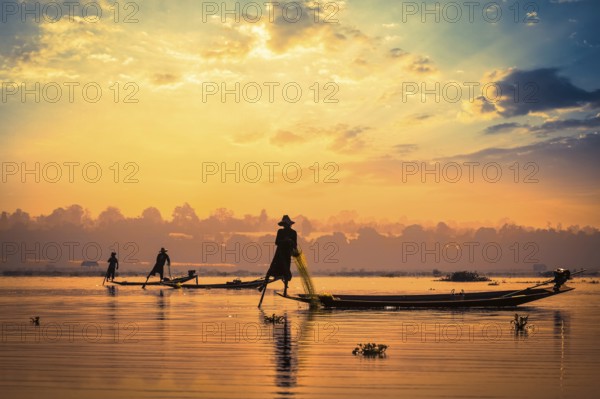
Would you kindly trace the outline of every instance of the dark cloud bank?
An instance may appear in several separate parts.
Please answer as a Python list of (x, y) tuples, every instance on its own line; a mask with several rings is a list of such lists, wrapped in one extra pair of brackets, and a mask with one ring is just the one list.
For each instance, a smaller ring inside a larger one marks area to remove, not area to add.
[[(0, 234), (2, 245), (0, 270), (26, 270), (30, 268), (49, 270), (68, 267), (72, 270), (81, 270), (80, 261), (97, 259), (103, 270), (111, 250), (118, 248), (124, 271), (145, 273), (160, 247), (167, 247), (172, 258), (180, 267), (238, 273), (239, 269), (259, 273), (265, 271), (271, 258), (278, 217), (270, 217), (264, 210), (258, 215), (235, 216), (229, 211), (221, 209), (202, 220), (188, 204), (175, 208), (171, 220), (165, 220), (156, 208), (147, 208), (139, 218), (125, 218), (117, 208), (109, 208), (96, 218), (91, 218), (84, 208), (78, 205), (57, 209), (49, 215), (33, 217), (20, 210), (11, 213), (3, 212), (0, 218)], [(600, 231), (592, 227), (562, 226), (534, 229), (508, 223), (500, 227), (454, 228), (442, 223), (429, 227), (391, 222), (387, 224), (359, 224), (350, 219), (333, 218), (326, 222), (310, 221), (306, 217), (294, 215), (301, 243), (312, 271), (324, 273), (344, 271), (429, 272), (435, 268), (446, 271), (461, 270), (530, 272), (536, 263), (546, 264), (549, 269), (559, 267), (598, 269), (600, 265)]]

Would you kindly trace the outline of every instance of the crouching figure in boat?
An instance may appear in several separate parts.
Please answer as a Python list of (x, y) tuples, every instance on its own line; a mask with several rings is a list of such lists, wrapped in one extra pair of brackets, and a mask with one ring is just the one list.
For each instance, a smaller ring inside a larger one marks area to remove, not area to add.
[(554, 284), (555, 282), (554, 288), (553, 286), (554, 291), (559, 291), (561, 286), (569, 280), (571, 275), (569, 269), (557, 268), (554, 272)]

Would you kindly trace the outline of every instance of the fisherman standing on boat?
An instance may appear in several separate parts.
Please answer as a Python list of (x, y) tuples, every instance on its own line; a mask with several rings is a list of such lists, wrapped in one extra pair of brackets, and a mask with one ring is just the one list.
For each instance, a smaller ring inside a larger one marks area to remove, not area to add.
[(284, 283), (284, 296), (287, 295), (288, 283), (292, 278), (291, 269), (291, 258), (297, 251), (297, 232), (290, 227), (295, 223), (295, 222), (290, 219), (288, 215), (284, 215), (278, 225), (284, 227), (278, 230), (275, 242), (277, 247), (271, 264), (265, 278), (265, 283), (259, 288), (259, 292), (265, 289), (270, 277), (274, 277), (275, 280), (282, 279)]
[(107, 261), (109, 265), (106, 274), (105, 279), (108, 281), (114, 281), (115, 273), (115, 272), (118, 268), (118, 260), (116, 257), (116, 252), (112, 252), (110, 257)]
[(156, 262), (153, 268), (148, 275), (146, 281), (142, 287), (143, 289), (148, 281), (148, 280), (151, 275), (154, 276), (157, 272), (160, 276), (161, 283), (164, 279), (163, 274), (164, 276), (164, 266), (166, 262), (169, 267), (171, 262), (169, 257), (165, 248), (161, 248), (159, 254), (157, 255)]

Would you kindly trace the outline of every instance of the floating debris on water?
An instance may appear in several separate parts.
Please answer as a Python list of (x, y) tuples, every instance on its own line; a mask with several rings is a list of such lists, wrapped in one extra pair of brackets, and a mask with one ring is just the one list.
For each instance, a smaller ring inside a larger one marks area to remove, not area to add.
[(515, 332), (521, 332), (528, 331), (526, 330), (530, 327), (527, 327), (528, 319), (528, 315), (526, 316), (520, 316), (516, 313), (515, 312), (514, 318), (511, 322), (515, 328)]
[(462, 271), (457, 271), (459, 272), (454, 272), (440, 279), (439, 281), (460, 282), (473, 282), (490, 281), (489, 277), (481, 276), (476, 272)]
[(264, 316), (265, 323), (266, 322), (274, 324), (280, 324), (284, 322), (285, 318), (285, 316), (279, 316), (275, 314), (272, 314), (272, 316)]
[(359, 343), (355, 349), (352, 352), (353, 355), (360, 355), (374, 357), (372, 356), (384, 357), (388, 346), (384, 344), (369, 343), (363, 344)]

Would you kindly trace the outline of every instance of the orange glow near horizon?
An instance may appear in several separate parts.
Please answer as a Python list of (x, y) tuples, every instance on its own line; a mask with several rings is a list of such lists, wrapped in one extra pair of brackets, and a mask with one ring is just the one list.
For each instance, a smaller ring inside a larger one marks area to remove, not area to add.
[[(109, 206), (117, 207), (127, 216), (136, 217), (147, 207), (157, 207), (167, 220), (175, 207), (187, 202), (204, 218), (218, 208), (228, 208), (238, 216), (267, 210), (270, 215), (290, 213), (323, 220), (348, 210), (362, 219), (409, 220), (434, 223), (449, 220), (487, 225), (509, 220), (526, 226), (571, 225), (600, 227), (596, 163), (591, 156), (579, 157), (580, 150), (597, 141), (597, 133), (577, 127), (545, 132), (551, 124), (579, 116), (587, 106), (522, 111), (506, 92), (495, 104), (481, 100), (480, 86), (518, 76), (518, 52), (506, 60), (491, 49), (468, 55), (448, 54), (446, 42), (459, 36), (447, 26), (423, 24), (415, 20), (400, 25), (389, 20), (402, 16), (379, 14), (365, 5), (343, 2), (331, 24), (323, 22), (332, 10), (323, 10), (317, 24), (309, 7), (305, 18), (293, 26), (280, 19), (236, 22), (202, 14), (201, 6), (171, 7), (167, 19), (164, 6), (146, 3), (135, 24), (104, 18), (94, 23), (84, 19), (23, 24), (24, 34), (12, 36), (14, 54), (7, 57), (0, 73), (2, 84), (2, 211), (12, 212), (19, 208), (33, 215), (49, 214), (53, 209), (77, 203), (97, 215)], [(471, 45), (477, 48), (497, 29), (511, 29), (515, 34), (536, 34), (537, 26), (497, 26), (479, 21), (474, 27), (482, 36)], [(462, 89), (460, 101), (448, 100), (448, 87)], [(438, 172), (414, 171), (414, 165), (437, 165)], [(516, 38), (500, 39), (495, 35), (494, 49)], [(115, 11), (109, 2), (101, 2), (107, 16)], [(501, 178), (494, 182), (495, 164), (500, 166)], [(93, 180), (98, 169), (103, 174), (98, 182)], [(60, 165), (61, 178), (57, 179), (55, 165)], [(461, 177), (455, 181), (457, 164)]]

